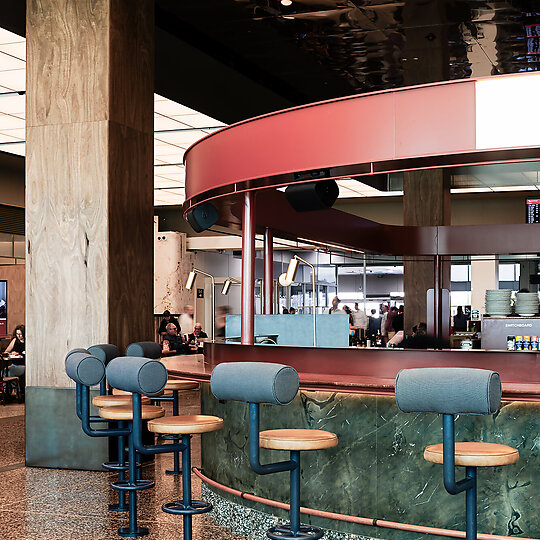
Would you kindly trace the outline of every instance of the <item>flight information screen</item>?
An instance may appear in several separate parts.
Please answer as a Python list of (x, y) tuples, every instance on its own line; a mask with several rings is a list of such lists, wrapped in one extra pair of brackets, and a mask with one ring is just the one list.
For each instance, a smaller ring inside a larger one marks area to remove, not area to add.
[(526, 209), (527, 215), (526, 214), (527, 223), (540, 223), (540, 199), (527, 199)]

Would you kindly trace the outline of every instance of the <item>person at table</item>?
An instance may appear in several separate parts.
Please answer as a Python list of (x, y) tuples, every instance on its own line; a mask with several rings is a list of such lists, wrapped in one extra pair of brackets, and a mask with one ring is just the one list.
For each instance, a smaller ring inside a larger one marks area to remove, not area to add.
[(208, 338), (208, 336), (202, 329), (202, 324), (199, 322), (195, 323), (193, 333), (188, 335), (188, 343), (187, 343), (189, 347), (197, 347), (199, 340), (204, 338)]
[(8, 376), (19, 377), (25, 373), (25, 361), (24, 357), (25, 353), (25, 329), (24, 325), (18, 325), (13, 332), (13, 338), (4, 352), (7, 353), (16, 354), (20, 355), (20, 358), (14, 358), (12, 364), (8, 366)]
[(177, 334), (180, 334), (181, 327), (179, 321), (175, 318), (171, 314), (169, 310), (165, 310), (163, 313), (163, 318), (160, 324), (159, 330), (159, 334), (163, 337), (167, 334), (167, 324), (174, 324), (177, 330)]
[(187, 354), (189, 351), (187, 344), (185, 344), (182, 337), (178, 335), (176, 326), (172, 323), (168, 323), (166, 327), (166, 333), (163, 339), (163, 352), (174, 351), (180, 354)]

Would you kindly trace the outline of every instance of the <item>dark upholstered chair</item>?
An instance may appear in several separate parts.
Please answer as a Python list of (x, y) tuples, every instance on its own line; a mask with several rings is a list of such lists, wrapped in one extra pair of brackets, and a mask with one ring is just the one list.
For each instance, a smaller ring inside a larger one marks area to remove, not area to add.
[[(283, 429), (259, 431), (259, 407), (261, 403), (280, 405), (286, 405), (293, 400), (299, 390), (299, 380), (297, 372), (291, 366), (269, 363), (239, 362), (219, 364), (213, 371), (211, 378), (211, 389), (216, 399), (249, 402), (249, 455), (251, 468), (258, 474), (266, 474), (285, 471), (290, 471), (290, 524), (271, 528), (267, 532), (267, 537), (274, 540), (300, 538), (318, 539), (323, 537), (323, 530), (313, 527), (300, 525), (300, 451), (324, 449), (336, 446), (338, 442), (336, 435), (327, 431), (303, 429)], [(260, 448), (290, 451), (290, 461), (261, 465), (259, 457)]]
[[(506, 445), (482, 442), (455, 442), (454, 423), (455, 415), (493, 415), (499, 410), (502, 392), (500, 377), (498, 373), (486, 370), (466, 368), (426, 368), (422, 369), (405, 369), (398, 373), (395, 386), (396, 399), (399, 409), (406, 412), (434, 413), (443, 415), (443, 443), (429, 446), (424, 450), (424, 459), (434, 463), (443, 464), (444, 486), (451, 495), (466, 491), (466, 540), (477, 539), (477, 467), (508, 465), (515, 462), (520, 458), (517, 450)], [(456, 482), (455, 474), (455, 466), (466, 466), (466, 478)]]
[[(182, 481), (183, 499), (162, 505), (164, 512), (183, 515), (183, 535), (185, 540), (192, 540), (192, 515), (210, 511), (212, 507), (209, 503), (191, 500), (191, 465), (190, 444), (191, 434), (208, 432), (221, 429), (223, 423), (222, 419), (211, 416), (175, 416), (153, 419), (148, 422), (148, 430), (158, 434), (172, 435), (182, 438), (182, 443), (175, 441), (168, 444), (144, 445), (142, 434), (142, 420), (145, 419), (144, 408), (141, 404), (143, 395), (151, 395), (159, 392), (167, 385), (167, 372), (163, 364), (157, 360), (141, 357), (123, 357), (112, 360), (107, 367), (107, 380), (115, 388), (129, 392), (133, 394), (131, 413), (133, 432), (131, 443), (138, 452), (145, 454), (155, 454), (169, 452), (182, 452)], [(105, 415), (113, 414), (118, 408), (102, 409), (99, 413)]]

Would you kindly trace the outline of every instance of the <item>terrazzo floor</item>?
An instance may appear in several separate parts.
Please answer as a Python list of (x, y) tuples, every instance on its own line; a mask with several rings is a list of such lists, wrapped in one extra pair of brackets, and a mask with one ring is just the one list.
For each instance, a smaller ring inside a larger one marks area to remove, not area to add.
[[(110, 477), (109, 473), (50, 469), (26, 468), (24, 462), (24, 405), (10, 404), (0, 408), (0, 540), (119, 539), (117, 529), (127, 523), (127, 517), (107, 510), (107, 505), (115, 501), (116, 495), (109, 487)], [(181, 479), (174, 476), (165, 475), (165, 470), (172, 468), (172, 454), (157, 456), (154, 462), (144, 467), (143, 477), (156, 480), (155, 488), (139, 492), (138, 524), (150, 529), (147, 540), (182, 540), (182, 517), (162, 513), (161, 504), (177, 499), (181, 489)], [(217, 526), (210, 514), (193, 517), (193, 540), (245, 540), (245, 538), (232, 534), (227, 527)], [(182, 407), (186, 414), (197, 414), (199, 410), (199, 392), (190, 392), (182, 396)], [(200, 465), (200, 436), (194, 436), (192, 446), (193, 465)], [(201, 484), (199, 478), (192, 476), (193, 498), (200, 498)]]

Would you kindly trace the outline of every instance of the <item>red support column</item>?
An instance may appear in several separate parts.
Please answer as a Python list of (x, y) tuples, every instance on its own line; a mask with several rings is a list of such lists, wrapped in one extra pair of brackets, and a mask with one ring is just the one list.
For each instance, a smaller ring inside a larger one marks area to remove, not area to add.
[(266, 227), (264, 237), (264, 314), (273, 314), (273, 232), (268, 228)]
[(254, 308), (255, 260), (255, 192), (245, 192), (244, 199), (242, 229), (242, 274), (241, 327), (241, 344), (254, 345)]

